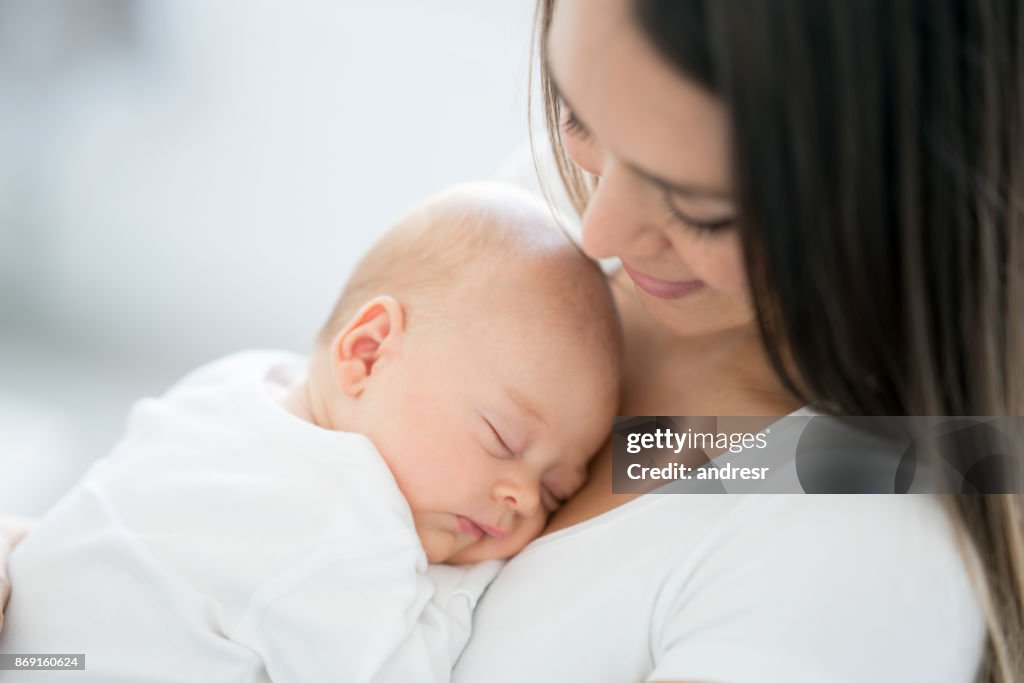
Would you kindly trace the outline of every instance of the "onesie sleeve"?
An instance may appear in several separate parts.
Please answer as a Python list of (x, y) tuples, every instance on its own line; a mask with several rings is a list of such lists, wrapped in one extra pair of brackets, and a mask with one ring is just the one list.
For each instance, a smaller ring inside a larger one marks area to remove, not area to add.
[(472, 616), (477, 603), (488, 586), (505, 563), (500, 560), (492, 560), (469, 566), (430, 565), (427, 573), (435, 588), (432, 598), (433, 605), (450, 619), (450, 640), (449, 644), (453, 662), (457, 661), (468, 642), (472, 629)]
[(653, 615), (651, 650), (654, 668), (647, 681), (728, 681), (732, 683), (904, 683), (908, 681), (973, 681), (985, 638), (984, 625), (960, 554), (942, 509), (924, 496), (836, 497), (825, 506), (821, 498), (770, 496), (721, 526), (726, 530), (690, 553), (691, 559), (667, 581)]
[(448, 583), (446, 592), (435, 596), (435, 583), (426, 573), (425, 557), (414, 536), (404, 539), (395, 539), (339, 557), (317, 558), (263, 589), (253, 600), (249, 616), (242, 625), (236, 641), (256, 652), (262, 659), (271, 680), (276, 683), (296, 681), (336, 681), (377, 683), (448, 682), (453, 665), (468, 640), (472, 607), (498, 568), (488, 562)]

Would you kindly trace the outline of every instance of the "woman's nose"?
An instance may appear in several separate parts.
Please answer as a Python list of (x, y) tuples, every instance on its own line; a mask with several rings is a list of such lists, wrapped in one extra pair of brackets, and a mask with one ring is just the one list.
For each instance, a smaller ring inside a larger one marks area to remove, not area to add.
[(628, 170), (616, 164), (606, 166), (582, 218), (582, 248), (592, 258), (622, 257), (626, 258), (656, 254), (670, 244), (666, 236), (658, 227), (652, 216), (652, 198), (640, 184), (639, 179), (630, 177)]

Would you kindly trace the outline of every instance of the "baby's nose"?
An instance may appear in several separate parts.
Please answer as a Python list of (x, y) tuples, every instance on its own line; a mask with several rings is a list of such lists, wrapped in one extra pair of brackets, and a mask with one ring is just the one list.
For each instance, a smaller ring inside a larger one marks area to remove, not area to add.
[(523, 483), (510, 483), (502, 487), (499, 493), (502, 504), (521, 515), (533, 515), (540, 507), (540, 493), (539, 486)]

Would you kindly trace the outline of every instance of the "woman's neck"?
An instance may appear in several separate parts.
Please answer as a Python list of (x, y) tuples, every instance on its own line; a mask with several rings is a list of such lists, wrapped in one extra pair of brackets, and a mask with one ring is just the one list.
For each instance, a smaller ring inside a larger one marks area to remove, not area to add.
[(674, 334), (648, 315), (630, 288), (617, 288), (616, 297), (623, 323), (627, 327), (626, 340), (622, 415), (784, 415), (800, 407), (799, 402), (786, 391), (768, 359), (756, 329), (752, 325), (699, 336), (683, 337)]

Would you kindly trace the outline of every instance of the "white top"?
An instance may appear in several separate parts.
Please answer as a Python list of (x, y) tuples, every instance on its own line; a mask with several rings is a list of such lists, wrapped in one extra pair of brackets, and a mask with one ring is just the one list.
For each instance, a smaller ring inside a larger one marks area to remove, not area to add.
[(984, 624), (945, 516), (936, 499), (922, 495), (858, 496), (649, 494), (582, 523), (538, 539), (504, 567), (475, 611), (473, 636), (452, 677), (457, 683), (552, 682), (728, 681), (732, 683), (904, 683), (914, 681), (965, 683), (973, 680), (984, 642)]
[[(250, 351), (197, 370), (159, 400), (143, 400), (132, 410), (125, 439), (64, 498), (13, 553), (9, 569), (15, 590), (0, 643), (0, 653), (85, 653), (87, 670), (74, 673), (75, 681), (396, 681), (445, 681), (468, 635), (472, 606), (497, 567), (493, 562), (471, 572), (440, 568), (443, 592), (436, 595), (410, 511), (382, 458), (363, 435), (323, 430), (288, 413), (278, 401), (286, 385), (306, 367), (303, 358), (290, 354)], [(40, 672), (7, 672), (3, 681), (39, 681)]]

